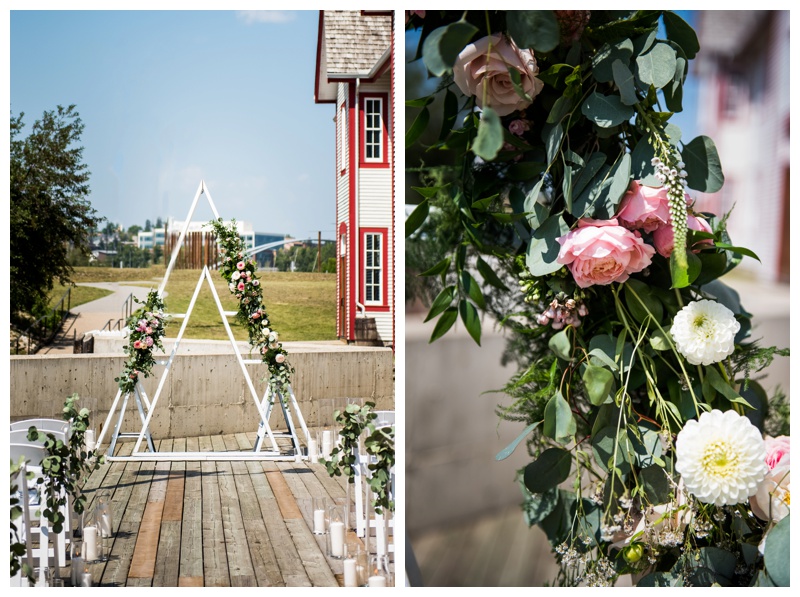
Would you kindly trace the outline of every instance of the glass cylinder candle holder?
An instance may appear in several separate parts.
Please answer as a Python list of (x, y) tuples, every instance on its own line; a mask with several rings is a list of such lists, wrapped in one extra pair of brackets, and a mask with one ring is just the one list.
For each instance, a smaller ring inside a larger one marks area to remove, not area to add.
[(111, 507), (111, 493), (107, 491), (103, 491), (98, 493), (95, 504), (95, 517), (101, 537), (105, 538), (109, 538), (113, 536), (113, 519)]
[(94, 521), (87, 520), (88, 525), (83, 528), (83, 558), (85, 562), (92, 562), (100, 559), (100, 553), (102, 546), (100, 535)]
[(314, 497), (312, 500), (312, 532), (316, 535), (324, 535), (326, 532), (326, 519), (328, 515), (328, 499), (325, 497)]
[(340, 506), (334, 505), (330, 505), (328, 509), (327, 528), (327, 538), (328, 556), (335, 559), (343, 559), (345, 555), (345, 546), (346, 532), (343, 512)]
[(367, 582), (367, 587), (392, 587), (392, 575), (390, 570), (388, 558), (386, 556), (372, 555), (370, 559)]
[(80, 541), (73, 540), (71, 549), (70, 570), (71, 586), (78, 586), (80, 583), (81, 575), (83, 571), (83, 560)]

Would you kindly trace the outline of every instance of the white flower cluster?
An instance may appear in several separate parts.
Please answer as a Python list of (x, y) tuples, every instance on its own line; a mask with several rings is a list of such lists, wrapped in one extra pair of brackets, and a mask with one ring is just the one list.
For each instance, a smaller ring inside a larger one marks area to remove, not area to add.
[(674, 317), (671, 329), (671, 334), (680, 353), (693, 365), (707, 365), (719, 362), (734, 352), (735, 345), (734, 340), (740, 326), (732, 311), (720, 303), (705, 299), (689, 303)]
[(686, 178), (688, 174), (685, 169), (684, 161), (678, 161), (673, 168), (656, 156), (650, 161), (656, 170), (656, 177), (668, 187), (668, 201), (670, 216), (670, 222), (673, 230), (674, 248), (685, 248), (686, 244), (687, 216), (687, 209), (685, 198), (687, 183)]
[(684, 485), (701, 502), (719, 506), (741, 504), (755, 494), (768, 469), (765, 462), (766, 452), (760, 432), (748, 419), (732, 410), (726, 411), (714, 410), (701, 414), (698, 420), (689, 420), (677, 436), (675, 469), (681, 474)]

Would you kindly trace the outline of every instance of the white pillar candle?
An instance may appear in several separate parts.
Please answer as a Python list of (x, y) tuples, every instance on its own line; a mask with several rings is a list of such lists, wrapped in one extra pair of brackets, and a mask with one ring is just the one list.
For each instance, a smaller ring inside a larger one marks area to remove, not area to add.
[(332, 432), (329, 430), (324, 430), (322, 434), (322, 457), (326, 459), (326, 460), (330, 458), (332, 449)]
[(314, 510), (313, 525), (313, 533), (319, 535), (324, 534), (325, 522), (325, 511), (320, 509)]
[(91, 573), (87, 572), (82, 573), (82, 577), (81, 586), (83, 587), (92, 587), (92, 578)]
[(98, 537), (97, 528), (94, 526), (88, 526), (83, 529), (84, 554), (86, 561), (92, 561), (98, 559), (98, 543), (97, 545)]
[(318, 455), (318, 445), (316, 439), (310, 439), (308, 443), (308, 455), (310, 460), (315, 461)]
[(110, 510), (108, 510), (102, 514), (100, 520), (100, 532), (102, 537), (111, 537), (113, 532), (113, 527), (112, 516)]
[(87, 451), (94, 451), (96, 446), (95, 445), (95, 434), (93, 430), (87, 429), (85, 432), (84, 438), (85, 446)]
[(358, 586), (357, 577), (356, 560), (352, 558), (344, 559), (343, 565), (344, 575), (344, 587), (354, 587)]
[(339, 521), (330, 522), (331, 557), (342, 557), (344, 554), (344, 542), (345, 534), (344, 523)]
[(386, 587), (386, 577), (379, 575), (374, 576), (370, 576), (368, 580), (368, 587)]

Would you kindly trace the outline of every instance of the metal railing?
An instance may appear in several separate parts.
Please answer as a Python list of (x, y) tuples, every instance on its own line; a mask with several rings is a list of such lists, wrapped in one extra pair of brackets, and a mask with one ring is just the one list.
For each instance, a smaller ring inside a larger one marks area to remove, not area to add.
[[(71, 287), (69, 287), (56, 305), (46, 314), (37, 320), (16, 337), (13, 354), (34, 354), (43, 346), (51, 342), (60, 330), (71, 308)], [(23, 342), (22, 352), (19, 348)]]

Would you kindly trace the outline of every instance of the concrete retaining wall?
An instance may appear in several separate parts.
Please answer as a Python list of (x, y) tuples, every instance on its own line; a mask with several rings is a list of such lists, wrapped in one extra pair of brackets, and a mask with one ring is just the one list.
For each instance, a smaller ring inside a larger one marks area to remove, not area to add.
[[(153, 415), (151, 429), (154, 438), (183, 437), (223, 433), (254, 432), (258, 425), (258, 413), (240, 368), (228, 344), (228, 354), (183, 354), (183, 341)], [(65, 397), (75, 392), (80, 396), (79, 405), (92, 410), (92, 421), (99, 425), (104, 422), (118, 389), (115, 379), (122, 369), (125, 356), (113, 354), (87, 354), (62, 356), (10, 356), (10, 417), (12, 421), (26, 418), (45, 417), (59, 418)], [(361, 398), (375, 401), (377, 409), (394, 410), (394, 356), (391, 349), (324, 343), (285, 343), (295, 370), (292, 386), (308, 426), (317, 425), (321, 400), (333, 398), (337, 406), (345, 404), (347, 398)], [(260, 398), (266, 386), (266, 367), (262, 365), (247, 365), (248, 370)], [(142, 428), (132, 400), (122, 430), (137, 432)], [(143, 382), (146, 393), (153, 398), (159, 379), (152, 377)], [(270, 423), (275, 431), (286, 427), (276, 412)], [(156, 374), (164, 371), (164, 367), (155, 367)]]

